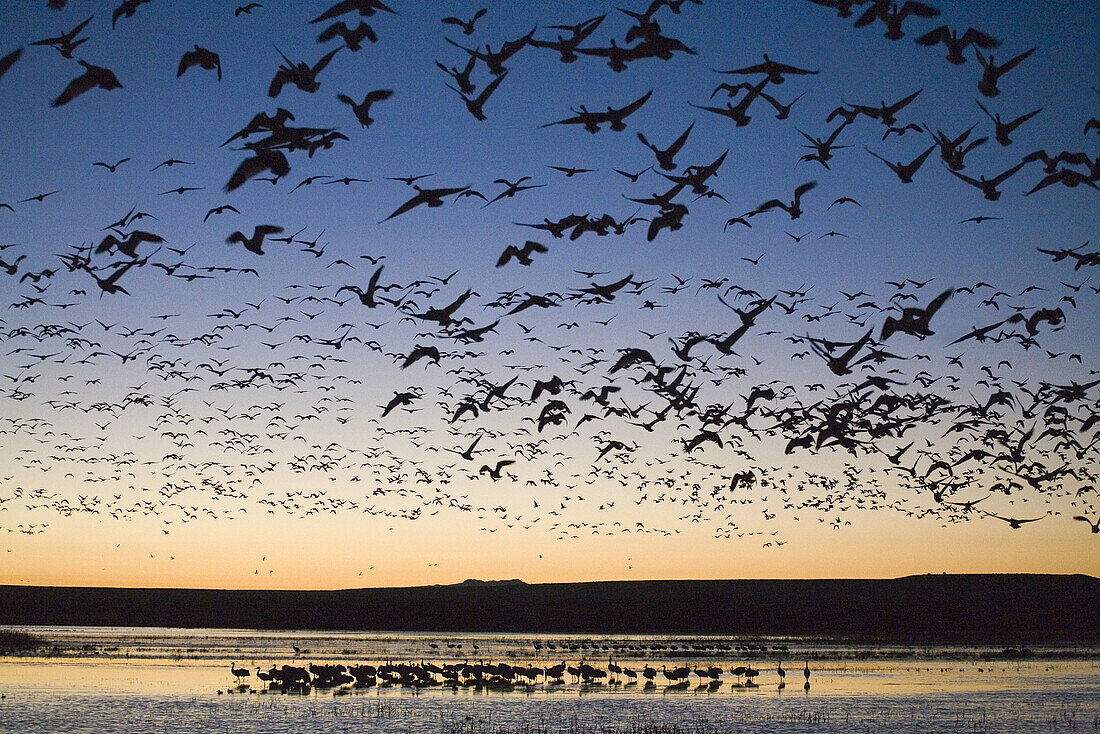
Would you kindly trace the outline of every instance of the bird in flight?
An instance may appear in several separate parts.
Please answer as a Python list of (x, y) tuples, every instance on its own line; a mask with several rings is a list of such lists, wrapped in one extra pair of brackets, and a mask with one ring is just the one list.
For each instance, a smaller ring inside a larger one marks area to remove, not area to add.
[(234, 231), (227, 237), (226, 242), (228, 244), (240, 243), (244, 245), (245, 249), (258, 255), (263, 255), (262, 245), (265, 237), (272, 234), (276, 234), (284, 231), (282, 227), (274, 225), (263, 224), (255, 226), (252, 236), (248, 237), (239, 231)]
[(184, 53), (179, 63), (177, 71), (177, 78), (181, 77), (190, 68), (196, 66), (206, 70), (216, 70), (218, 80), (222, 81), (222, 70), (220, 58), (218, 54), (202, 47), (195, 45), (193, 50)]
[(130, 157), (125, 157), (112, 164), (106, 162), (98, 161), (93, 163), (92, 166), (100, 166), (107, 169), (110, 173), (114, 173), (122, 164), (131, 160)]
[(611, 130), (616, 131), (626, 130), (625, 118), (642, 107), (652, 95), (652, 90), (630, 104), (618, 109), (608, 108), (606, 112), (590, 112), (584, 105), (575, 110), (575, 116), (542, 125), (543, 128), (555, 125), (579, 124), (592, 134), (599, 132), (601, 124), (608, 123)]
[(420, 205), (425, 204), (429, 207), (439, 207), (443, 205), (445, 197), (458, 195), (470, 190), (469, 186), (450, 188), (424, 189), (415, 184), (411, 184), (412, 188), (416, 189), (417, 193), (399, 207), (381, 222), (387, 221), (407, 212)]
[(357, 119), (362, 127), (369, 127), (374, 121), (369, 114), (372, 103), (388, 99), (393, 95), (393, 90), (387, 89), (382, 89), (369, 92), (360, 104), (346, 94), (341, 93), (336, 96), (338, 100), (350, 106)]
[(64, 58), (73, 59), (73, 53), (77, 48), (88, 40), (87, 38), (77, 39), (76, 36), (90, 23), (94, 16), (90, 16), (70, 31), (55, 37), (44, 39), (30, 43), (29, 45), (36, 46), (49, 46), (55, 48)]
[(476, 11), (468, 21), (452, 16), (445, 17), (440, 21), (444, 24), (455, 25), (461, 28), (464, 35), (472, 35), (475, 30), (475, 23), (487, 13), (487, 9), (483, 8)]
[(77, 60), (84, 67), (85, 72), (72, 80), (61, 93), (58, 97), (51, 102), (51, 106), (60, 107), (69, 103), (79, 96), (95, 88), (100, 88), (108, 91), (122, 88), (122, 85), (112, 71), (103, 67), (95, 66), (83, 60)]
[(503, 252), (496, 263), (496, 267), (502, 267), (514, 259), (522, 265), (527, 266), (532, 264), (531, 254), (536, 252), (540, 253), (544, 253), (548, 252), (548, 248), (539, 242), (527, 240), (521, 249), (513, 245), (509, 245)]

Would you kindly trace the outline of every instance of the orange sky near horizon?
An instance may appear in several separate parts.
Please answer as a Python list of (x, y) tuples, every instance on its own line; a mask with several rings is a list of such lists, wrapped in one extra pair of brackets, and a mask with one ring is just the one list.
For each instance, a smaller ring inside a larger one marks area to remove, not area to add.
[(166, 534), (141, 522), (104, 536), (94, 522), (72, 521), (60, 532), (16, 539), (0, 558), (0, 584), (59, 586), (109, 586), (151, 588), (328, 589), (413, 586), (456, 583), (466, 579), (519, 579), (529, 583), (672, 579), (803, 578), (887, 578), (926, 573), (1047, 573), (1100, 575), (1100, 554), (1082, 552), (1078, 524), (1066, 517), (1053, 517), (1018, 530), (982, 522), (960, 523), (943, 528), (931, 521), (922, 524), (881, 512), (871, 516), (851, 516), (852, 525), (836, 530), (816, 520), (793, 532), (797, 540), (762, 548), (766, 536), (732, 540), (718, 539), (687, 529), (668, 538), (648, 536), (641, 543), (628, 535), (557, 540), (547, 535), (515, 530), (476, 534), (476, 552), (455, 553), (454, 538), (472, 536), (455, 531), (452, 519), (432, 518), (410, 522), (398, 532), (344, 518), (308, 518), (292, 523), (261, 519), (235, 523), (197, 522)]

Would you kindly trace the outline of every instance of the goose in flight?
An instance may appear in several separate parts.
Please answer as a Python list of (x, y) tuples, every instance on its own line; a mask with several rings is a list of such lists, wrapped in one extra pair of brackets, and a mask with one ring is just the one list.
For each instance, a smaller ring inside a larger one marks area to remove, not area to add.
[(996, 188), (1027, 164), (1025, 160), (1021, 162), (1003, 172), (997, 176), (990, 179), (980, 176), (977, 180), (947, 168), (947, 170), (953, 175), (963, 181), (977, 188), (982, 191), (983, 195), (987, 200), (994, 201), (998, 200), (1001, 194)]
[(85, 68), (85, 72), (72, 80), (57, 98), (51, 102), (51, 106), (60, 107), (70, 102), (77, 97), (97, 87), (108, 91), (122, 88), (122, 85), (112, 71), (103, 67), (95, 66), (83, 60), (77, 61)]
[(339, 46), (326, 54), (312, 66), (304, 62), (294, 63), (276, 46), (276, 50), (286, 63), (280, 65), (269, 86), (268, 96), (274, 98), (280, 94), (284, 85), (288, 83), (292, 84), (305, 92), (314, 93), (321, 87), (316, 77), (330, 63), (332, 59), (344, 46)]
[(44, 39), (30, 43), (29, 45), (36, 46), (49, 46), (55, 48), (64, 58), (71, 59), (76, 48), (87, 41), (87, 38), (79, 39), (75, 38), (90, 22), (95, 16), (90, 16), (70, 31), (55, 37)]
[(263, 255), (262, 245), (265, 237), (272, 234), (276, 234), (282, 232), (283, 228), (279, 226), (265, 224), (256, 226), (251, 237), (246, 237), (241, 231), (235, 231), (227, 237), (226, 242), (228, 244), (240, 243), (244, 245), (245, 249), (258, 255)]
[(757, 208), (758, 213), (770, 210), (774, 208), (780, 208), (787, 212), (792, 220), (797, 219), (801, 216), (802, 212), (801, 205), (801, 198), (803, 195), (817, 186), (817, 181), (810, 181), (799, 186), (795, 189), (793, 201), (789, 205), (777, 199), (773, 199), (765, 202)]
[(1024, 524), (1038, 521), (1043, 519), (1047, 516), (1042, 516), (1034, 518), (1024, 519), (1020, 519), (1001, 516), (994, 513), (993, 512), (983, 511), (982, 514), (987, 517), (995, 518), (1007, 522), (1012, 529), (1021, 529)]
[(892, 0), (870, 0), (874, 4), (858, 18), (854, 25), (860, 28), (871, 24), (876, 20), (881, 20), (886, 27), (885, 37), (891, 40), (898, 40), (904, 36), (901, 26), (904, 20), (910, 15), (925, 18), (940, 16), (940, 10), (915, 0), (908, 0), (900, 5)]
[[(861, 349), (870, 341), (873, 331), (869, 329), (859, 340), (848, 345), (835, 342), (828, 342), (807, 336), (811, 349), (823, 359), (831, 372), (839, 377), (850, 374), (853, 365), (852, 361)], [(839, 355), (833, 355), (831, 347), (850, 346), (847, 350)]]
[(445, 17), (440, 21), (444, 24), (454, 25), (461, 28), (464, 35), (472, 35), (475, 30), (475, 23), (487, 13), (487, 9), (483, 8), (476, 11), (468, 21), (453, 16)]
[(763, 54), (764, 62), (738, 69), (724, 71), (715, 69), (714, 73), (743, 75), (760, 74), (765, 74), (768, 82), (774, 84), (781, 84), (784, 80), (784, 75), (805, 75), (818, 74), (818, 70), (807, 70), (771, 60), (767, 53)]
[(218, 80), (222, 81), (222, 70), (220, 58), (218, 54), (202, 47), (196, 44), (193, 50), (184, 53), (179, 63), (177, 73), (177, 78), (181, 77), (187, 70), (194, 66), (198, 66), (203, 69), (208, 70), (216, 70)]
[(940, 149), (941, 158), (950, 169), (958, 171), (963, 169), (965, 155), (979, 146), (987, 142), (988, 138), (984, 137), (978, 138), (963, 146), (970, 134), (976, 126), (975, 124), (955, 138), (951, 138), (938, 129), (934, 132), (925, 124), (924, 129), (931, 135)]
[(125, 0), (112, 12), (112, 28), (115, 28), (118, 20), (123, 17), (129, 18), (134, 16), (138, 7), (144, 4), (151, 2), (151, 0)]
[(601, 15), (574, 25), (553, 25), (548, 27), (555, 30), (569, 31), (571, 34), (568, 38), (560, 34), (556, 41), (546, 41), (535, 39), (530, 39), (529, 44), (535, 47), (552, 49), (560, 54), (560, 61), (564, 63), (573, 63), (578, 59), (577, 52), (580, 45), (597, 29), (604, 19), (606, 15)]
[(338, 100), (350, 106), (357, 119), (362, 127), (369, 127), (374, 121), (369, 114), (372, 103), (388, 99), (393, 95), (393, 90), (387, 89), (380, 89), (369, 92), (360, 104), (347, 95), (341, 93), (336, 96)]
[(975, 49), (977, 59), (983, 68), (983, 74), (978, 83), (978, 88), (981, 94), (988, 97), (997, 96), (1000, 91), (997, 85), (1001, 77), (1031, 55), (1037, 49), (1034, 47), (1000, 65), (995, 64), (992, 53), (986, 58), (979, 50)]
[(687, 128), (684, 132), (665, 149), (661, 149), (648, 141), (643, 133), (639, 132), (637, 136), (640, 142), (648, 148), (655, 154), (658, 164), (662, 169), (671, 171), (676, 169), (674, 158), (684, 145), (694, 126), (694, 121)]
[(1074, 520), (1079, 521), (1083, 521), (1089, 524), (1092, 534), (1100, 534), (1100, 518), (1095, 522), (1091, 521), (1088, 517), (1078, 515), (1073, 517)]
[(224, 188), (225, 192), (230, 192), (238, 188), (251, 178), (258, 176), (265, 171), (269, 171), (278, 179), (289, 174), (290, 168), (287, 158), (281, 151), (270, 149), (259, 149), (254, 157), (244, 159), (232, 175)]
[(999, 41), (984, 33), (970, 27), (959, 37), (958, 32), (943, 25), (917, 38), (916, 43), (923, 46), (932, 47), (942, 43), (947, 47), (948, 51), (946, 58), (951, 64), (962, 65), (966, 60), (963, 54), (967, 46), (972, 44), (983, 49), (991, 49), (996, 48), (1000, 45)]
[(916, 336), (919, 340), (934, 335), (930, 328), (930, 320), (954, 293), (954, 288), (949, 288), (934, 298), (925, 308), (913, 307), (903, 308), (901, 317), (896, 319), (889, 315), (885, 320), (880, 337), (883, 341), (898, 331)]
[(931, 153), (938, 146), (932, 145), (908, 164), (900, 162), (896, 163), (889, 161), (868, 148), (864, 147), (866, 151), (886, 164), (899, 178), (902, 183), (911, 183), (914, 175)]
[(502, 267), (512, 260), (513, 258), (523, 266), (528, 266), (532, 264), (531, 254), (536, 252), (540, 253), (544, 253), (548, 252), (548, 248), (539, 242), (527, 240), (521, 249), (513, 245), (509, 245), (503, 252), (496, 263), (496, 267)]
[(514, 464), (516, 460), (506, 459), (497, 460), (495, 467), (491, 467), (488, 465), (483, 465), (479, 470), (479, 474), (487, 474), (495, 481), (501, 479), (502, 475), (502, 469), (507, 466)]
[(92, 164), (94, 166), (100, 166), (107, 169), (111, 173), (115, 173), (119, 166), (132, 159), (125, 157), (112, 164), (105, 162), (97, 161)]
[(412, 188), (416, 189), (417, 193), (388, 216), (382, 222), (387, 221), (407, 212), (424, 203), (429, 207), (439, 207), (443, 205), (445, 197), (460, 194), (470, 190), (469, 186), (453, 188), (424, 189), (415, 184), (411, 184)]
[(589, 132), (593, 134), (599, 132), (601, 124), (608, 123), (612, 131), (621, 131), (626, 129), (625, 118), (642, 107), (650, 97), (652, 92), (651, 90), (633, 102), (619, 109), (608, 108), (606, 112), (589, 112), (584, 105), (575, 111), (575, 116), (542, 125), (543, 128), (555, 125), (580, 124)]
[(341, 0), (310, 21), (310, 23), (317, 23), (336, 18), (349, 13), (356, 12), (361, 16), (366, 17), (372, 16), (378, 11), (383, 11), (393, 14), (398, 13), (379, 0)]
[(338, 37), (342, 40), (349, 51), (355, 52), (362, 49), (362, 41), (366, 39), (373, 43), (379, 39), (372, 27), (366, 23), (361, 23), (354, 29), (349, 28), (344, 22), (340, 21), (333, 24), (320, 33), (317, 38), (319, 44)]
[(979, 107), (995, 124), (995, 137), (997, 141), (1001, 146), (1005, 147), (1009, 146), (1012, 142), (1009, 136), (1021, 125), (1040, 113), (1043, 109), (1042, 107), (1018, 117), (1010, 121), (1003, 121), (998, 113), (996, 114), (991, 113), (980, 101), (974, 100)]
[(484, 88), (475, 98), (448, 84), (447, 86), (458, 94), (465, 104), (468, 110), (475, 119), (482, 121), (487, 119), (483, 111), (483, 106), (508, 74), (506, 69), (499, 75), (495, 76), (493, 80), (488, 84)]

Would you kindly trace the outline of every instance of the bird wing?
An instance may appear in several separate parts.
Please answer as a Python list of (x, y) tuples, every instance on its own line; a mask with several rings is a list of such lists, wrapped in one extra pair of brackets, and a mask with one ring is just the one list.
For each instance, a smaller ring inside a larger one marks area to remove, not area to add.
[(70, 102), (78, 96), (97, 86), (95, 79), (91, 71), (89, 70), (72, 80), (66, 87), (58, 97), (51, 102), (51, 106), (56, 107), (62, 106)]
[(177, 73), (177, 79), (192, 66), (199, 63), (199, 53), (196, 51), (188, 51), (183, 54), (179, 63)]
[(323, 56), (311, 69), (312, 74), (317, 74), (326, 67), (337, 53), (345, 47), (343, 46), (339, 46)]
[(0, 59), (0, 77), (7, 73), (21, 56), (23, 52), (23, 47), (19, 47)]
[(624, 117), (632, 113), (641, 107), (650, 97), (653, 91), (650, 91), (638, 99), (623, 108), (614, 111), (619, 117)]
[(910, 14), (925, 18), (936, 17), (940, 15), (940, 11), (936, 8), (914, 0), (907, 0), (900, 8), (899, 14), (904, 17)]
[(513, 257), (517, 257), (522, 253), (513, 245), (508, 245), (503, 252), (496, 263), (496, 267), (502, 267), (508, 263)]
[(286, 175), (289, 171), (289, 164), (284, 154), (279, 151), (271, 150), (244, 160), (234, 172), (224, 188), (226, 192), (232, 191), (244, 184), (247, 180), (268, 170), (277, 176)]
[(1003, 74), (1008, 72), (1032, 54), (1036, 50), (1035, 46), (1001, 65), (997, 69), (999, 74)]
[(666, 152), (674, 156), (684, 145), (694, 126), (694, 121), (688, 127), (669, 147)]
[(429, 200), (430, 196), (421, 191), (416, 194), (400, 206), (392, 213), (382, 221), (387, 221), (411, 210), (417, 206)]
[(961, 44), (964, 46), (972, 43), (982, 48), (989, 49), (995, 48), (1001, 45), (999, 41), (982, 32), (969, 27), (960, 39)]
[(914, 170), (919, 168), (923, 163), (924, 161), (937, 146), (934, 144), (917, 157), (910, 165)]
[(943, 25), (919, 37), (914, 41), (921, 46), (934, 46), (942, 42), (950, 41), (951, 35), (948, 26)]

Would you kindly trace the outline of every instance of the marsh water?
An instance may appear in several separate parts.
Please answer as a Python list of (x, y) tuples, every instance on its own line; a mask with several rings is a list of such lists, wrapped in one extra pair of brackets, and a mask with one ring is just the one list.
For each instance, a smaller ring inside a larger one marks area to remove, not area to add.
[[(1100, 731), (1100, 648), (1082, 646), (1018, 648), (855, 644), (836, 640), (793, 638), (451, 634), (167, 629), (26, 627), (52, 644), (52, 653), (0, 658), (0, 731), (53, 732), (376, 732), (676, 733), (681, 732), (946, 732)], [(463, 684), (417, 687), (376, 683), (366, 688), (349, 685), (284, 693), (268, 690), (256, 674), (279, 665), (405, 663), (447, 665), (466, 661), (540, 667), (586, 663), (605, 673), (613, 666), (636, 672), (602, 676), (587, 684), (565, 675), (559, 683), (540, 678), (510, 686)], [(685, 665), (693, 671), (722, 668), (718, 678), (691, 675), (677, 686), (665, 674)], [(730, 674), (738, 666), (758, 670), (754, 678)], [(642, 672), (647, 665), (658, 672), (648, 687)], [(248, 676), (237, 678), (230, 669), (248, 669)]]

